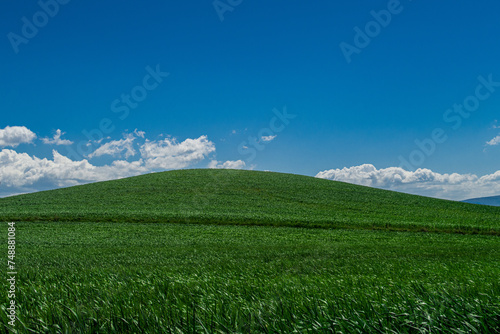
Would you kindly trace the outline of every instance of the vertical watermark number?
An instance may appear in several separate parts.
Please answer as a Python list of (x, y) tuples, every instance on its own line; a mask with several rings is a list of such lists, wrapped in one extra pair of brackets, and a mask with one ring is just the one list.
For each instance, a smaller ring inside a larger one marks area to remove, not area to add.
[(16, 315), (16, 302), (15, 298), (16, 288), (16, 275), (17, 275), (15, 259), (16, 257), (16, 238), (15, 222), (9, 222), (8, 225), (8, 242), (7, 271), (8, 293), (8, 297), (9, 303), (7, 309), (9, 321), (8, 324), (15, 327)]

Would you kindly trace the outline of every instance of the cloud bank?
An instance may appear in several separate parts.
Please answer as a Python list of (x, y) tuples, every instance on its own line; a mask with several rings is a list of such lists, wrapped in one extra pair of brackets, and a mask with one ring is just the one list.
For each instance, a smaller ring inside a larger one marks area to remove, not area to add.
[[(161, 140), (152, 140), (144, 139), (144, 132), (134, 130), (134, 133), (124, 135), (124, 139), (110, 141), (103, 144), (85, 158), (77, 161), (71, 159), (54, 149), (51, 158), (41, 158), (11, 149), (1, 149), (0, 154), (0, 196), (5, 196), (54, 188), (72, 186), (91, 182), (102, 181), (138, 175), (152, 172), (183, 168), (193, 165), (207, 158), (210, 153), (215, 152), (215, 145), (205, 135), (198, 138), (189, 138), (181, 142), (174, 138), (168, 138)], [(36, 136), (30, 135), (31, 131), (26, 128), (14, 129), (7, 127), (1, 137), (4, 145), (17, 146), (20, 142), (31, 142)], [(92, 162), (92, 158), (104, 156), (113, 160), (106, 165), (96, 165)], [(48, 144), (57, 144), (61, 139), (62, 132), (58, 131), (53, 139), (44, 138)], [(136, 158), (131, 161), (132, 156)]]
[(53, 158), (49, 159), (45, 158), (41, 159), (35, 156), (31, 156), (26, 153), (19, 153), (13, 150), (7, 149), (3, 149), (0, 153), (0, 181), (2, 186), (11, 187), (22, 192), (23, 187), (39, 185), (44, 185), (60, 187), (70, 186), (95, 181), (100, 181), (129, 176), (136, 174), (148, 172), (140, 160), (134, 162), (120, 161), (113, 161), (112, 164), (98, 167), (91, 164), (88, 160), (74, 161), (64, 156), (57, 151), (53, 150)]
[(428, 169), (418, 169), (414, 172), (405, 170), (398, 167), (391, 167), (382, 169), (378, 169), (374, 166), (370, 164), (364, 164), (362, 165), (339, 169), (332, 169), (319, 172), (316, 177), (332, 180), (385, 189), (420, 195), (455, 200), (462, 200), (477, 197), (491, 196), (500, 194), (500, 171), (480, 177), (473, 174), (460, 174), (456, 173), (448, 174), (441, 174)]
[[(8, 126), (0, 130), (0, 193), (0, 197), (23, 193), (133, 176), (147, 173), (193, 166), (210, 157), (216, 150), (214, 143), (204, 135), (197, 138), (188, 138), (182, 141), (169, 136), (154, 140), (147, 139), (144, 132), (136, 130), (132, 133), (125, 133), (122, 139), (112, 141), (109, 137), (98, 142), (99, 146), (91, 153), (80, 159), (76, 158), (71, 159), (59, 151), (54, 149), (50, 158), (42, 158), (12, 149), (24, 143), (32, 143), (37, 137), (35, 133), (23, 126)], [(393, 167), (378, 169), (370, 164), (322, 171), (315, 177), (420, 195), (457, 200), (496, 195), (500, 194), (500, 171), (479, 177), (473, 174), (441, 174), (428, 169), (419, 169), (415, 171), (407, 171), (399, 167)], [(247, 166), (243, 160), (216, 161), (212, 158), (208, 164), (209, 168), (240, 169), (247, 168), (252, 169), (256, 166)], [(65, 133), (58, 129), (53, 137), (39, 139), (46, 145), (65, 145), (71, 150), (72, 141), (61, 138)], [(93, 158), (107, 159), (108, 163), (96, 165)], [(493, 139), (489, 145), (498, 145), (500, 141), (499, 137)], [(88, 147), (97, 143), (89, 141)]]

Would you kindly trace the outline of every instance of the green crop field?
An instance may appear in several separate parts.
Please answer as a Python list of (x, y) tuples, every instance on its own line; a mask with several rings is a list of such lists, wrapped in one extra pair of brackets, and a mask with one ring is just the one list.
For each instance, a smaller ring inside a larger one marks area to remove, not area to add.
[(0, 221), (60, 221), (186, 223), (265, 225), (305, 227), (389, 229), (394, 230), (455, 232), (464, 233), (500, 234), (500, 207), (490, 207), (450, 201), (440, 200), (303, 176), (278, 173), (235, 170), (180, 170), (161, 173), (156, 173), (130, 178), (0, 199)]
[[(8, 300), (6, 292), (0, 295), (0, 331), (23, 333), (432, 333), (499, 333), (500, 327), (500, 208), (475, 205), (402, 194), (302, 176), (263, 172), (220, 170), (185, 170), (168, 172), (0, 199), (0, 256), (6, 264), (8, 221), (16, 221), (17, 321), (15, 330), (8, 325), (6, 307)], [(2, 289), (7, 292), (8, 284), (3, 279)]]

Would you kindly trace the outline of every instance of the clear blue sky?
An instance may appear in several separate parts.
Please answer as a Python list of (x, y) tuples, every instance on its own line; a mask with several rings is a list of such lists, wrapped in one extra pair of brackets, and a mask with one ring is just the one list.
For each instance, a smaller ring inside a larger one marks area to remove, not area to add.
[[(441, 128), (447, 137), (417, 166), (441, 173), (488, 175), (500, 169), (500, 147), (491, 142), (499, 133), (500, 87), (479, 90), (490, 95), (458, 126), (457, 113), (448, 114), (448, 122), (443, 119), (447, 109), (476, 94), (478, 76), (500, 82), (500, 2), (402, 0), (398, 5), (396, 1), (218, 1), (219, 14), (212, 1), (65, 1), (55, 15), (35, 14), (44, 9), (35, 1), (10, 1), (1, 3), (0, 26), (2, 33), (0, 75), (2, 91), (0, 128), (22, 125), (37, 135), (37, 141), (3, 148), (53, 161), (53, 149), (65, 156), (79, 143), (87, 140), (82, 131), (96, 129), (103, 118), (108, 118), (114, 127), (109, 140), (121, 140), (124, 132), (145, 131), (148, 142), (171, 136), (179, 142), (205, 135), (216, 147), (206, 157), (186, 167), (206, 167), (211, 160), (224, 161), (246, 160), (246, 168), (314, 175), (325, 170), (371, 164), (380, 169), (400, 166), (400, 156), (408, 159), (416, 147), (415, 140), (429, 139), (434, 129)], [(148, 68), (157, 67), (168, 74), (122, 121), (115, 109), (126, 104), (111, 104), (142, 84)], [(269, 127), (274, 108), (282, 111), (285, 105), (289, 114), (297, 115), (278, 133), (260, 132), (274, 139), (258, 140), (265, 147), (249, 162), (250, 153), (242, 154), (250, 136), (257, 136), (261, 129)], [(340, 46), (343, 42), (355, 47), (355, 27), (365, 30), (367, 23), (375, 20), (370, 11), (380, 12), (389, 8), (392, 12), (389, 24), (373, 25), (369, 45), (358, 48), (348, 62)], [(39, 138), (52, 137), (58, 128), (65, 132), (62, 138), (73, 141), (73, 145), (46, 145)], [(38, 19), (37, 36), (23, 37), (24, 16), (31, 24)], [(117, 157), (103, 155), (92, 159), (85, 157), (95, 166), (111, 164)], [(119, 159), (130, 161), (140, 159), (137, 155)], [(24, 38), (22, 43), (11, 35)]]

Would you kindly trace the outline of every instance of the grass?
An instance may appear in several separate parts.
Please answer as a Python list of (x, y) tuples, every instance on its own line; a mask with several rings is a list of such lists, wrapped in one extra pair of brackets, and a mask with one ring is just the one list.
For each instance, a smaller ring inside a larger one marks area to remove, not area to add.
[(483, 206), (429, 198), (297, 175), (265, 172), (226, 170), (178, 170), (80, 186), (0, 199), (0, 221), (65, 221), (186, 223), (264, 225), (308, 227), (377, 229), (407, 231), (426, 231), (487, 234), (500, 235), (500, 207)]
[[(434, 199), (296, 175), (262, 172), (226, 170), (181, 170), (161, 173), (0, 199), (0, 221), (16, 221), (16, 251), (18, 323), (15, 329), (8, 327), (6, 313), (7, 293), (0, 294), (0, 332), (14, 333), (433, 333), (500, 333), (500, 208)], [(7, 261), (7, 223), (0, 225), (0, 261)], [(3, 279), (0, 288), (7, 292), (7, 282)]]
[[(261, 227), (182, 224), (40, 222), (36, 223), (17, 223), (18, 292), (16, 299), (20, 306), (18, 333), (337, 333), (421, 333), (425, 332), (494, 333), (500, 331), (500, 249), (497, 236), (432, 233)], [(6, 223), (0, 236), (0, 244), (6, 245)], [(2, 331), (7, 332), (5, 313), (1, 312)], [(3, 310), (8, 300), (3, 293), (0, 299)], [(5, 255), (8, 249), (4, 245), (0, 251)]]

